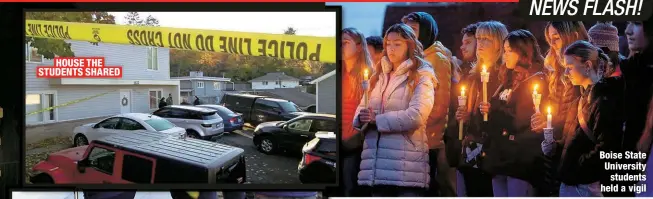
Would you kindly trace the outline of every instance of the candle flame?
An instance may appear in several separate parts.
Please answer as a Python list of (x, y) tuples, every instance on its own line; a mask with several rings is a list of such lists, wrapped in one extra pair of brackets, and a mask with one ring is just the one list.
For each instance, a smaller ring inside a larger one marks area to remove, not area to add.
[(367, 80), (368, 78), (368, 69), (364, 69), (364, 79)]
[(534, 91), (537, 91), (539, 85), (537, 84), (535, 84), (534, 87)]
[(485, 65), (483, 65), (482, 68), (482, 72), (485, 73), (487, 72), (487, 70)]
[(551, 107), (549, 106), (548, 105), (547, 110), (548, 114), (551, 114)]
[(461, 88), (461, 95), (465, 96), (464, 95), (465, 91), (465, 87), (463, 85)]

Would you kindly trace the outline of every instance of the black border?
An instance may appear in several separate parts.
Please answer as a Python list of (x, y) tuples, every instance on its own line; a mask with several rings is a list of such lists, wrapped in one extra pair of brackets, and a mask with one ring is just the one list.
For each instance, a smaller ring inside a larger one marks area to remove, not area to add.
[[(341, 6), (326, 6), (322, 3), (37, 3), (22, 3), (0, 4), (0, 27), (14, 27), (20, 31), (0, 31), (0, 38), (6, 49), (24, 49), (24, 12), (31, 11), (92, 11), (96, 10), (109, 11), (145, 11), (150, 12), (165, 11), (190, 12), (194, 11), (251, 12), (336, 12), (336, 31), (340, 31), (342, 25)], [(77, 189), (120, 190), (168, 191), (172, 189), (199, 190), (240, 190), (244, 191), (257, 190), (323, 190), (327, 187), (338, 186), (339, 182), (340, 169), (337, 169), (337, 184), (63, 184), (43, 185), (25, 184), (25, 125), (24, 117), (25, 110), (23, 105), (25, 101), (25, 66), (23, 50), (11, 50), (1, 54), (6, 65), (1, 69), (0, 74), (7, 74), (1, 78), (3, 85), (22, 85), (20, 90), (0, 99), (0, 106), (5, 107), (13, 106), (15, 117), (18, 124), (16, 129), (20, 136), (19, 142), (20, 174), (18, 178), (19, 184), (15, 185), (7, 184), (4, 190), (22, 187), (36, 190), (51, 191), (58, 189), (73, 190)], [(337, 47), (336, 52), (337, 88), (340, 88), (340, 34), (336, 33), (336, 39)], [(336, 115), (340, 127), (340, 98), (336, 100)], [(339, 97), (341, 89), (336, 89)], [(339, 157), (336, 165), (341, 165)], [(11, 192), (7, 191), (6, 195), (10, 196)], [(9, 48), (5, 46), (16, 46), (13, 48)], [(23, 59), (14, 59), (19, 56)], [(336, 132), (339, 137), (340, 132)]]

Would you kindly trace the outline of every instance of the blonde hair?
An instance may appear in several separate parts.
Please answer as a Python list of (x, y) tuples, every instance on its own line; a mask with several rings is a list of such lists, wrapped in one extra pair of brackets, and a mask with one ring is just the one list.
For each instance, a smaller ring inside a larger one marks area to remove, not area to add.
[[(365, 69), (372, 70), (372, 61), (370, 53), (368, 51), (366, 39), (362, 32), (355, 28), (351, 27), (343, 29), (341, 33), (350, 36), (356, 44), (359, 51), (356, 56), (356, 60), (355, 64), (352, 68), (348, 75), (351, 78), (355, 79), (354, 85), (355, 89), (351, 90), (349, 94), (353, 96), (362, 96), (362, 83), (363, 79), (362, 74)], [(346, 63), (342, 61), (343, 65)], [(374, 71), (368, 71), (371, 73)]]
[[(503, 42), (506, 37), (509, 33), (505, 25), (500, 22), (496, 21), (487, 21), (479, 23), (475, 33), (477, 40), (485, 38), (491, 40), (493, 44), (497, 49), (496, 53), (491, 56), (493, 57), (485, 58), (479, 55), (477, 49), (477, 60), (480, 65), (495, 66), (499, 62), (501, 62), (501, 57), (503, 53)], [(480, 70), (480, 68), (476, 66), (476, 70)]]

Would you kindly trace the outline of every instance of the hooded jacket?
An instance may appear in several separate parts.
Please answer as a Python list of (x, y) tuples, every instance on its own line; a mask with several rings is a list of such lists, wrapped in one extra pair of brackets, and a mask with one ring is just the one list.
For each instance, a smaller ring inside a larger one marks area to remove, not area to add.
[(450, 50), (445, 47), (442, 43), (436, 40), (438, 33), (437, 23), (430, 14), (423, 12), (418, 12), (413, 14), (419, 24), (419, 35), (418, 39), (424, 48), (424, 59), (433, 67), (437, 81), (435, 85), (435, 101), (427, 122), (426, 132), (427, 132), (429, 146), (431, 149), (442, 148), (444, 143), (442, 142), (444, 133), (448, 119), (448, 110), (450, 102), (450, 95), (452, 72), (452, 54)]
[[(423, 188), (428, 188), (429, 182), (429, 162), (427, 137), (425, 132), (427, 120), (434, 101), (434, 85), (435, 77), (432, 68), (427, 65), (419, 66), (417, 72), (419, 78), (411, 95), (409, 88), (409, 69), (412, 64), (412, 60), (407, 60), (394, 70), (391, 64), (385, 56), (381, 62), (383, 71), (379, 71), (379, 80), (371, 90), (369, 98), (369, 107), (376, 111), (375, 122), (376, 128), (372, 127), (365, 129), (365, 136), (358, 179), (358, 184), (368, 186), (384, 185), (404, 187)], [(353, 123), (354, 127), (360, 128), (362, 125), (358, 118), (363, 103), (362, 101), (356, 112)]]

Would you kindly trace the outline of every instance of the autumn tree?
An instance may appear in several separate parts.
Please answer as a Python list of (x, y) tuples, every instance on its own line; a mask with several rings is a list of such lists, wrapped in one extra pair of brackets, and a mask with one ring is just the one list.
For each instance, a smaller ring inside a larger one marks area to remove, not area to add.
[[(71, 22), (92, 23), (111, 24), (115, 24), (114, 16), (109, 14), (108, 12), (26, 12), (26, 20), (35, 20), (58, 21)], [(31, 47), (35, 47), (37, 49), (37, 53), (42, 55), (48, 59), (53, 59), (55, 55), (69, 57), (75, 56), (73, 51), (70, 49), (71, 45), (65, 41), (60, 39), (51, 39), (31, 37), (26, 37), (26, 41)]]
[(141, 18), (139, 13), (137, 12), (129, 12), (128, 14), (123, 17), (126, 21), (127, 25), (146, 26), (159, 26), (159, 20), (157, 19), (151, 15), (149, 15), (144, 19)]

